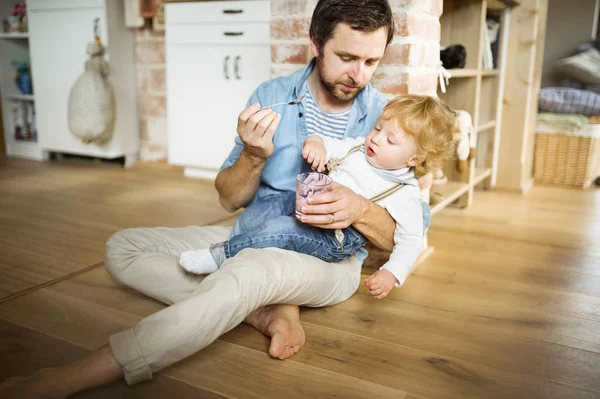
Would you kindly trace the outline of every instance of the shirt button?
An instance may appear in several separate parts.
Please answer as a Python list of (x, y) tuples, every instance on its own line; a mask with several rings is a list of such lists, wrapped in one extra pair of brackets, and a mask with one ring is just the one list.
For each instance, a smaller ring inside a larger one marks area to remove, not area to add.
[(299, 117), (303, 117), (303, 113), (301, 111), (298, 115)]

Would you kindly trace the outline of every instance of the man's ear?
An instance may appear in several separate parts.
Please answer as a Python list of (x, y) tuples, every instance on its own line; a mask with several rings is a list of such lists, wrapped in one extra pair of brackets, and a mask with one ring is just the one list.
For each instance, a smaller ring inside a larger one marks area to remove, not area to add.
[(319, 56), (319, 49), (314, 39), (311, 39), (310, 42), (311, 52), (314, 58)]

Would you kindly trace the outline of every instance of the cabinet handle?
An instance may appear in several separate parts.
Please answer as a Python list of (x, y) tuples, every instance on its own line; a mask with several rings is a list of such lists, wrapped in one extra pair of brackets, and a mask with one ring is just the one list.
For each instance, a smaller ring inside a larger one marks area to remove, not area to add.
[(224, 32), (223, 34), (226, 36), (241, 36), (245, 33), (243, 32)]
[(239, 14), (243, 13), (244, 10), (242, 9), (224, 9), (223, 12), (225, 14)]
[(241, 75), (239, 73), (239, 62), (241, 58), (241, 56), (237, 55), (239, 56), (236, 56), (234, 64), (234, 69), (236, 78), (239, 80), (241, 79)]
[(225, 79), (229, 80), (230, 79), (228, 71), (228, 66), (229, 58), (231, 57), (227, 56), (224, 58), (223, 67), (223, 73), (225, 77)]

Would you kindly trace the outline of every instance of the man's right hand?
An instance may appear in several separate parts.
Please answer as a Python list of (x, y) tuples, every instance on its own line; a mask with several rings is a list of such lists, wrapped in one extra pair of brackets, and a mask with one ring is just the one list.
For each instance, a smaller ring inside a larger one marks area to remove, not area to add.
[(269, 108), (259, 111), (261, 105), (257, 104), (252, 104), (240, 113), (238, 119), (237, 132), (244, 144), (244, 150), (251, 156), (259, 160), (265, 160), (272, 155), (274, 151), (273, 138), (275, 132), (281, 120), (281, 116), (273, 111)]

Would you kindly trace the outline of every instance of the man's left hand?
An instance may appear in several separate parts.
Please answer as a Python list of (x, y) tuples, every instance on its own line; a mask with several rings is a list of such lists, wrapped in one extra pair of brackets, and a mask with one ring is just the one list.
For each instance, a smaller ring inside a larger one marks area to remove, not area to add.
[(309, 205), (305, 205), (301, 211), (303, 215), (300, 219), (303, 223), (307, 223), (316, 227), (328, 229), (342, 229), (351, 225), (362, 217), (367, 207), (366, 203), (367, 199), (357, 194), (347, 187), (333, 181), (331, 191), (324, 193), (314, 195), (308, 198)]

